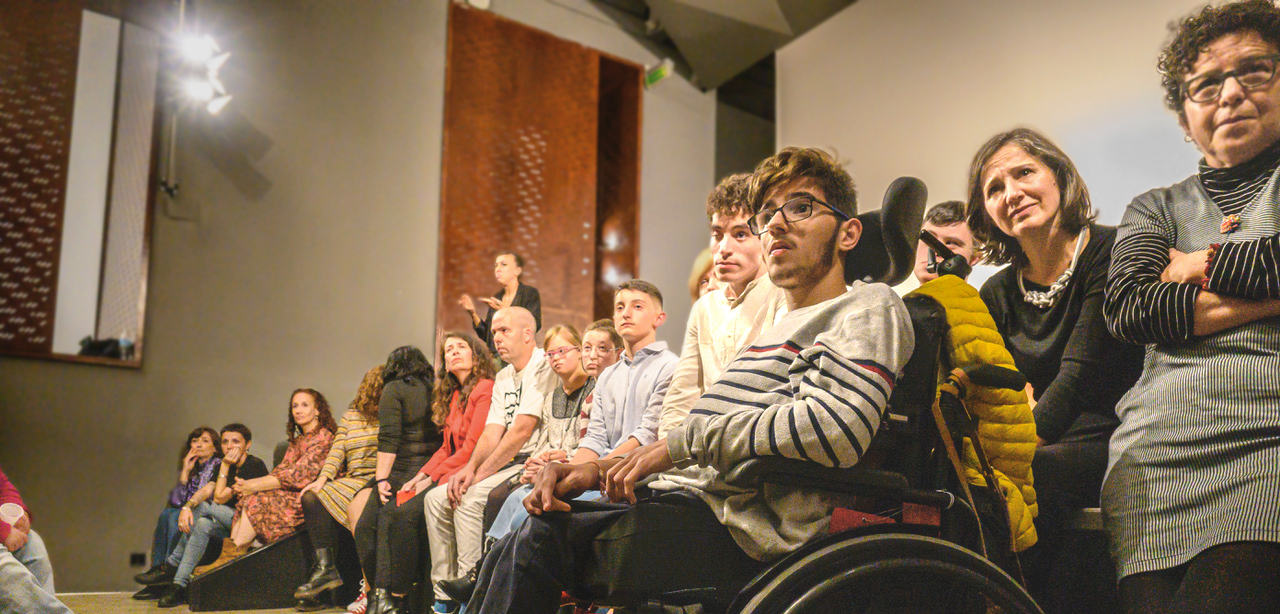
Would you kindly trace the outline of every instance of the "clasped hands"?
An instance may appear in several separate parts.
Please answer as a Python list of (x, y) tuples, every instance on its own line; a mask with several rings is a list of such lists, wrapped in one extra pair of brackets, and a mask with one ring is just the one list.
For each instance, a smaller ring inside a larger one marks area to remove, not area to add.
[(649, 475), (669, 470), (674, 467), (664, 439), (636, 449), (623, 458), (608, 458), (591, 463), (570, 465), (560, 462), (549, 462), (533, 479), (533, 491), (524, 500), (524, 506), (530, 514), (539, 515), (545, 512), (569, 511), (568, 501), (592, 489), (599, 488), (609, 501), (636, 503), (635, 484)]

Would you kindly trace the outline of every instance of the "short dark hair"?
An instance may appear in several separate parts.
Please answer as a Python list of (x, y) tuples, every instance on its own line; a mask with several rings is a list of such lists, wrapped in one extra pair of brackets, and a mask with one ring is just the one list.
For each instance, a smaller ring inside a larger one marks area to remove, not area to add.
[(607, 333), (615, 348), (619, 348), (624, 346), (624, 341), (621, 336), (617, 331), (613, 321), (610, 319), (602, 319), (592, 322), (583, 332), (583, 338), (590, 332), (599, 330)]
[(648, 295), (656, 301), (659, 308), (662, 308), (663, 304), (662, 294), (656, 286), (646, 281), (638, 279), (632, 279), (619, 285), (614, 295), (615, 299), (621, 291), (628, 290), (640, 292)]
[(1280, 9), (1270, 0), (1245, 0), (1217, 6), (1207, 5), (1199, 12), (1186, 17), (1176, 24), (1169, 25), (1174, 35), (1159, 57), (1157, 65), (1165, 92), (1165, 104), (1182, 118), (1185, 114), (1184, 108), (1185, 96), (1183, 82), (1199, 58), (1202, 49), (1225, 35), (1247, 31), (1255, 33), (1274, 48), (1280, 51)]
[(752, 211), (748, 200), (750, 188), (751, 173), (740, 173), (725, 177), (713, 190), (707, 199), (707, 216), (710, 220), (714, 215), (719, 214), (725, 217), (732, 217), (743, 214), (751, 215)]
[(935, 205), (928, 210), (925, 215), (924, 221), (935, 226), (949, 226), (966, 222), (965, 213), (965, 202), (957, 200), (943, 202)]
[(252, 434), (250, 429), (245, 425), (241, 423), (232, 423), (223, 427), (220, 434), (224, 434), (228, 432), (235, 432), (242, 435), (246, 442), (252, 441)]
[(751, 177), (749, 197), (750, 211), (754, 214), (760, 210), (769, 191), (788, 182), (805, 178), (812, 179), (823, 194), (828, 204), (851, 217), (857, 216), (856, 189), (852, 178), (835, 157), (827, 152), (814, 148), (788, 147), (760, 163)]
[(521, 255), (513, 251), (501, 251), (496, 253), (494, 257), (495, 259), (504, 255), (509, 255), (515, 260), (516, 266), (523, 269), (525, 262)]
[(1097, 217), (1091, 205), (1087, 188), (1077, 169), (1065, 152), (1042, 134), (1029, 128), (1020, 127), (995, 135), (983, 145), (973, 159), (970, 170), (968, 187), (969, 199), (966, 211), (967, 221), (984, 262), (997, 265), (1012, 263), (1026, 265), (1026, 257), (1021, 247), (1015, 239), (999, 230), (986, 212), (982, 178), (986, 166), (997, 152), (1007, 145), (1015, 145), (1044, 164), (1053, 172), (1060, 194), (1060, 217), (1062, 229), (1070, 233), (1077, 233)]

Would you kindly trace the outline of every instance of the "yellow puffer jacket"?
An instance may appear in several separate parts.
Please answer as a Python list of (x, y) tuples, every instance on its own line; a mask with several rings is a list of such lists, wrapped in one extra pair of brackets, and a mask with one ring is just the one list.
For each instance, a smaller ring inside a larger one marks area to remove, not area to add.
[[(1037, 438), (1034, 420), (1025, 392), (970, 386), (966, 400), (967, 409), (978, 421), (978, 436), (1008, 503), (1015, 551), (1022, 551), (1036, 543), (1037, 537), (1033, 522), (1038, 513), (1031, 469)], [(1011, 369), (1015, 366), (994, 321), (976, 289), (956, 276), (948, 275), (926, 283), (910, 294), (926, 295), (938, 301), (945, 309), (950, 332), (952, 366), (958, 368), (978, 364), (993, 364)], [(971, 441), (966, 437), (962, 457), (969, 482), (975, 485), (986, 485)]]

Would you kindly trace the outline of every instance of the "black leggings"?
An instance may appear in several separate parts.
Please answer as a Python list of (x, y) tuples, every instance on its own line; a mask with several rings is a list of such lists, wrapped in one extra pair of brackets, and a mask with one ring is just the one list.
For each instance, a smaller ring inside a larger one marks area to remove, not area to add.
[(395, 505), (395, 491), (399, 489), (400, 483), (392, 480), (393, 492), (387, 504), (383, 504), (376, 489), (372, 492), (357, 522), (354, 535), (361, 566), (372, 588), (385, 588), (396, 594), (407, 593), (420, 576), (422, 551), (420, 545), (426, 534), (424, 504), (425, 490), (399, 506)]
[(1189, 562), (1174, 568), (1136, 574), (1123, 578), (1119, 586), (1122, 601), (1127, 614), (1153, 614), (1272, 613), (1280, 611), (1280, 544), (1267, 542), (1234, 542), (1209, 548), (1194, 557)]

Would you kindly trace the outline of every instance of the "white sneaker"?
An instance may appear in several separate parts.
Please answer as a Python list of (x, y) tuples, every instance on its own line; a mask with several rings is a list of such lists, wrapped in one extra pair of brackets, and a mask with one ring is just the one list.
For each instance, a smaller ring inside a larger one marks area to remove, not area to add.
[(364, 580), (362, 578), (360, 585), (360, 592), (356, 600), (347, 607), (347, 611), (351, 614), (365, 614), (367, 607), (367, 586)]

